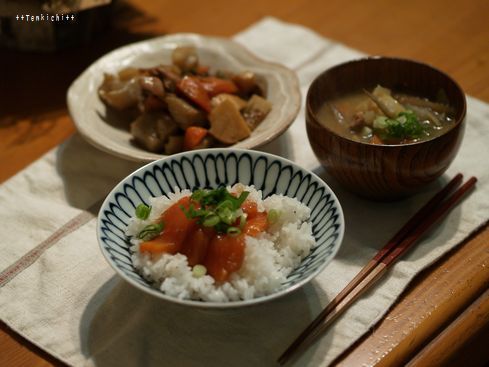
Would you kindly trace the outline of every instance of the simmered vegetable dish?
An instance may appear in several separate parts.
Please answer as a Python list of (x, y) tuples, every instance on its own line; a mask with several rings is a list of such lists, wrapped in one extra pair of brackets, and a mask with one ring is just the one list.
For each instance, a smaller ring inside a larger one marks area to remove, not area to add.
[(453, 117), (454, 113), (453, 108), (444, 102), (443, 93), (440, 93), (440, 101), (433, 102), (427, 99), (405, 94), (395, 93), (388, 89), (379, 85), (371, 91), (362, 90), (344, 96), (325, 104), (318, 113), (318, 118), (321, 123), (338, 134), (352, 140), (373, 144), (406, 144), (431, 139), (444, 133), (454, 125)]
[(165, 154), (172, 154), (187, 150), (234, 144), (248, 137), (251, 133), (265, 118), (272, 108), (271, 102), (267, 101), (254, 73), (247, 71), (236, 73), (221, 70), (211, 73), (209, 66), (200, 65), (196, 49), (189, 46), (175, 48), (172, 54), (172, 64), (143, 69), (139, 68), (127, 68), (120, 71), (115, 75), (105, 74), (103, 82), (99, 89), (99, 95), (109, 108), (136, 115), (130, 126), (130, 131), (136, 143), (148, 151)]

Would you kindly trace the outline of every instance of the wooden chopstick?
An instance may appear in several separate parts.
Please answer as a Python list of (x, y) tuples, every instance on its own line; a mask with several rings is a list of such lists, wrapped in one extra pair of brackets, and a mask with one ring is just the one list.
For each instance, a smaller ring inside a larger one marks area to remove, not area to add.
[[(364, 279), (366, 275), (372, 271), (377, 265), (403, 238), (410, 231), (415, 227), (420, 219), (425, 218), (428, 213), (435, 207), (455, 188), (461, 183), (463, 176), (459, 173), (442, 189), (435, 195), (419, 210), (412, 216), (409, 220), (387, 243), (348, 284), (326, 307), (296, 339), (289, 347), (288, 350), (293, 350), (301, 344), (303, 339), (307, 337), (326, 317), (343, 299), (347, 295)], [(283, 354), (281, 358), (285, 356)]]
[(458, 173), (451, 181), (430, 200), (402, 227), (374, 257), (326, 307), (316, 318), (294, 341), (278, 359), (279, 364), (285, 364), (296, 351), (309, 345), (357, 298), (381, 277), (392, 263), (396, 260), (426, 232), (432, 225), (452, 208), (464, 194), (472, 188), (477, 180), (474, 176), (444, 201), (448, 194), (461, 184), (463, 176)]

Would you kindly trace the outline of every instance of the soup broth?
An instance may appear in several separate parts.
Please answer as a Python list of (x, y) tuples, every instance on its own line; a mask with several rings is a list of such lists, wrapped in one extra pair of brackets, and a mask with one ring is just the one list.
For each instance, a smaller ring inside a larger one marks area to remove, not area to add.
[(372, 144), (407, 144), (432, 139), (443, 134), (454, 126), (454, 109), (442, 102), (435, 102), (412, 95), (397, 93), (378, 85), (371, 91), (361, 90), (348, 94), (325, 103), (318, 111), (317, 118), (323, 125), (339, 135), (352, 140)]

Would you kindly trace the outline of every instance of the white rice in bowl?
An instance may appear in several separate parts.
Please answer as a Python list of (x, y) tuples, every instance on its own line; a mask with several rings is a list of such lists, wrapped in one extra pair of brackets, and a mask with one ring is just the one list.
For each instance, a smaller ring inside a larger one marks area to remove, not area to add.
[(279, 289), (289, 273), (308, 255), (315, 241), (312, 232), (311, 224), (308, 220), (310, 216), (310, 209), (296, 199), (281, 195), (273, 195), (262, 200), (262, 193), (253, 187), (238, 184), (227, 188), (231, 192), (249, 191), (248, 200), (256, 201), (259, 212), (268, 211), (274, 209), (280, 213), (276, 222), (269, 226), (267, 231), (255, 237), (245, 236), (245, 257), (240, 270), (232, 274), (227, 282), (218, 283), (209, 275), (195, 277), (185, 255), (178, 253), (174, 255), (167, 254), (155, 255), (139, 252), (139, 244), (141, 240), (137, 239), (138, 233), (147, 225), (157, 220), (164, 211), (183, 197), (191, 195), (191, 191), (185, 190), (170, 193), (168, 198), (163, 196), (149, 199), (152, 209), (148, 219), (142, 220), (135, 217), (131, 218), (125, 233), (131, 238), (132, 263), (142, 276), (167, 295), (182, 299), (223, 302), (246, 300), (270, 294)]

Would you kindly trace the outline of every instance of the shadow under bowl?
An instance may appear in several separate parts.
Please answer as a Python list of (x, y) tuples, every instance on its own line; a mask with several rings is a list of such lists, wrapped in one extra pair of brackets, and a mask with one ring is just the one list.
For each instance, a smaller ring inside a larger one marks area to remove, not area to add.
[[(309, 141), (314, 152), (321, 163), (332, 176), (349, 190), (367, 198), (379, 200), (393, 200), (408, 196), (422, 190), (428, 184), (442, 175), (456, 156), (464, 134), (466, 110), (466, 101), (464, 93), (458, 84), (446, 74), (426, 64), (404, 59), (380, 57), (371, 57), (343, 63), (325, 71), (314, 80), (309, 89), (306, 100), (306, 127)], [(445, 133), (430, 140), (398, 145), (377, 145), (354, 141), (339, 135), (318, 120), (318, 112), (324, 104), (334, 99), (356, 91), (374, 88), (377, 84), (391, 89), (434, 100), (440, 90), (444, 91), (450, 105), (455, 111), (453, 127)]]

